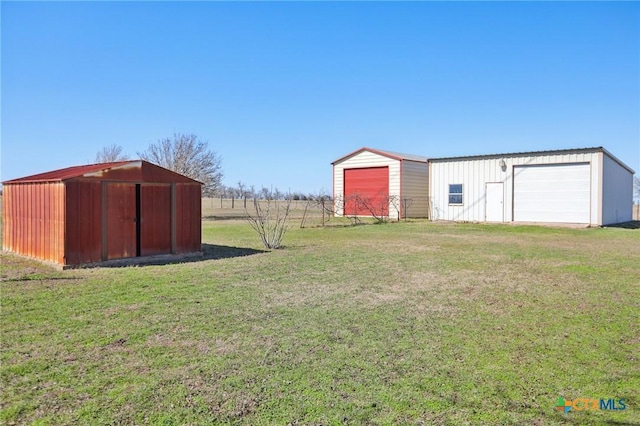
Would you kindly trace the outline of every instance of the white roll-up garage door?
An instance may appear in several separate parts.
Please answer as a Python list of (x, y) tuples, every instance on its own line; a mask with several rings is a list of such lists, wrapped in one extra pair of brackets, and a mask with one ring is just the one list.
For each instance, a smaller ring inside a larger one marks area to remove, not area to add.
[(514, 166), (514, 221), (533, 222), (590, 223), (590, 190), (591, 186), (590, 177), (590, 163), (577, 163), (575, 164), (541, 165)]

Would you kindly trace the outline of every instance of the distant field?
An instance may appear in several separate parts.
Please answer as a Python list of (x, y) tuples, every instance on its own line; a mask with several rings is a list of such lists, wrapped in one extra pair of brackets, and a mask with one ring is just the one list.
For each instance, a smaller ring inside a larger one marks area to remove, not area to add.
[[(243, 219), (247, 212), (254, 214), (253, 199), (238, 199), (202, 198), (202, 215), (204, 220), (216, 220)], [(326, 224), (333, 219), (326, 211), (331, 207), (330, 201), (326, 202), (324, 216), (322, 205), (314, 201), (296, 200), (291, 200), (290, 213), (291, 222), (297, 227), (301, 225), (309, 227), (320, 226), (324, 223)], [(280, 200), (278, 201), (273, 201), (273, 206), (278, 205), (282, 208), (286, 205), (286, 201)], [(260, 205), (265, 209), (267, 203), (265, 200), (259, 200)]]
[[(441, 224), (416, 221), (379, 225), (300, 228), (296, 225), (287, 234), (283, 251), (263, 252), (253, 231), (241, 220), (204, 220), (205, 261), (157, 266), (55, 271), (34, 262), (2, 253), (1, 311), (0, 422), (4, 424), (143, 424), (166, 425), (237, 424), (249, 425), (408, 424), (462, 425), (491, 424), (548, 425), (640, 425), (640, 229), (563, 229), (506, 225)], [(554, 408), (559, 398), (626, 398), (626, 411), (574, 411), (565, 415)]]

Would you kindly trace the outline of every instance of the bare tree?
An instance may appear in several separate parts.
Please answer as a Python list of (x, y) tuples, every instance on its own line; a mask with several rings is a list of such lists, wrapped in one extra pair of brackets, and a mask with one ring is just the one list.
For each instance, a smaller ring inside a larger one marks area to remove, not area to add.
[(95, 163), (102, 163), (124, 161), (129, 159), (127, 155), (123, 154), (123, 147), (115, 144), (111, 144), (102, 148), (96, 155)]
[(361, 222), (360, 217), (371, 217), (378, 223), (385, 223), (391, 221), (390, 211), (394, 211), (399, 214), (392, 220), (399, 220), (400, 203), (401, 201), (398, 196), (381, 194), (377, 196), (365, 196), (355, 193), (344, 197), (336, 197), (331, 204), (333, 207), (333, 212), (341, 212), (342, 216), (351, 219), (354, 225)]
[(345, 217), (352, 221), (352, 225), (358, 225), (361, 221), (360, 217), (357, 212), (358, 212), (357, 205), (359, 196), (354, 194), (344, 197), (341, 196), (337, 197), (333, 200), (333, 204), (334, 212), (341, 212), (343, 217)]
[(289, 226), (289, 215), (291, 204), (291, 196), (281, 202), (270, 197), (265, 200), (253, 199), (253, 211), (251, 212), (245, 209), (246, 219), (254, 230), (258, 233), (265, 247), (269, 249), (276, 249), (281, 248), (282, 240)]
[(208, 196), (213, 196), (221, 186), (222, 174), (221, 159), (215, 152), (208, 149), (208, 143), (200, 140), (196, 135), (176, 133), (172, 138), (161, 139), (156, 143), (150, 144), (147, 150), (137, 153), (141, 158), (201, 182), (204, 184), (203, 195)]
[(247, 196), (246, 185), (241, 181), (240, 180), (237, 184), (237, 186), (239, 197), (246, 198)]
[(261, 189), (260, 194), (259, 193), (260, 198), (268, 200), (269, 199), (273, 198), (271, 194), (272, 194), (272, 191), (270, 189), (263, 186)]
[(357, 196), (356, 201), (358, 212), (363, 210), (367, 212), (375, 219), (377, 223), (387, 223), (390, 219), (389, 213), (390, 207), (393, 207), (395, 211), (399, 211), (398, 197), (394, 195), (382, 195), (375, 197), (369, 197)]

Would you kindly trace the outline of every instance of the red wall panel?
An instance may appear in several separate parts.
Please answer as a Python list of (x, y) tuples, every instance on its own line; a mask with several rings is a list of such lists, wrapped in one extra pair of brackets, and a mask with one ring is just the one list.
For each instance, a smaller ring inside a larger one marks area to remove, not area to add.
[(97, 262), (101, 260), (102, 231), (101, 226), (101, 192), (102, 184), (98, 181), (71, 181), (66, 184), (66, 217), (65, 224), (66, 244), (65, 251), (66, 255), (65, 264), (73, 264)]
[[(201, 251), (201, 184), (148, 163), (135, 162), (131, 166), (74, 178), (52, 181), (31, 181), (4, 183), (2, 209), (2, 249), (19, 254), (66, 265), (97, 262), (101, 260), (134, 257), (139, 252), (141, 256), (171, 252), (182, 253)], [(140, 187), (139, 202), (137, 206), (136, 185)]]
[(142, 256), (160, 254), (167, 254), (171, 252), (171, 185), (147, 184), (141, 184), (141, 219), (140, 235), (141, 253)]
[(3, 249), (27, 256), (58, 263), (62, 263), (64, 259), (64, 196), (65, 192), (63, 183), (44, 183), (5, 184), (3, 190)]
[(135, 184), (125, 183), (107, 183), (104, 188), (106, 192), (106, 227), (107, 233), (106, 237), (107, 245), (106, 249), (107, 255), (107, 259), (114, 259), (132, 257), (136, 257), (136, 195)]
[(200, 184), (176, 184), (176, 240), (175, 253), (184, 253), (197, 252), (201, 251), (201, 188)]

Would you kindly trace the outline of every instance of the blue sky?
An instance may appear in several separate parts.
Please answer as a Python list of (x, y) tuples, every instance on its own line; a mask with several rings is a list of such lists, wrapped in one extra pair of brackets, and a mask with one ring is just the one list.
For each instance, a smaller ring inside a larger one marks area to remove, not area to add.
[(152, 143), (178, 132), (195, 133), (222, 157), (225, 185), (243, 183), (301, 192), (331, 192), (331, 162), (362, 146), (434, 157), (603, 146), (635, 170), (640, 171), (640, 4), (636, 2), (461, 2), (248, 2), (30, 2), (1, 2), (1, 180), (94, 161), (98, 150), (115, 142), (132, 157)]

